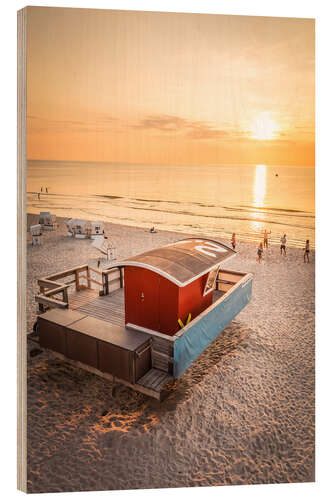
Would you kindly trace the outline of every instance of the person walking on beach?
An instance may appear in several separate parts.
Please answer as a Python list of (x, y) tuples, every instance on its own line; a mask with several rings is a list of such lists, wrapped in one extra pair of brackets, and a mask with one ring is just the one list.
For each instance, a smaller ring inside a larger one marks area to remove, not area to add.
[(264, 248), (268, 248), (268, 235), (271, 234), (271, 230), (268, 234), (268, 232), (265, 228), (264, 233), (264, 245), (263, 243)]
[(48, 187), (45, 188), (47, 195), (48, 193)]
[(40, 193), (38, 191), (37, 195), (38, 193), (38, 200), (40, 200)]
[(304, 250), (304, 263), (305, 263), (307, 259), (308, 264), (309, 262), (310, 245), (309, 240), (307, 240), (306, 239), (306, 242)]
[(258, 258), (259, 259), (257, 259), (259, 263), (261, 263), (263, 251), (263, 243), (261, 242), (260, 241), (259, 246), (257, 252)]
[(281, 237), (281, 242), (280, 251), (282, 256), (282, 252), (284, 252), (285, 257), (286, 255), (286, 246), (287, 238), (286, 240), (286, 235), (285, 233), (283, 237)]
[(235, 251), (236, 243), (236, 238), (235, 233), (232, 233), (231, 243), (232, 245), (232, 247)]

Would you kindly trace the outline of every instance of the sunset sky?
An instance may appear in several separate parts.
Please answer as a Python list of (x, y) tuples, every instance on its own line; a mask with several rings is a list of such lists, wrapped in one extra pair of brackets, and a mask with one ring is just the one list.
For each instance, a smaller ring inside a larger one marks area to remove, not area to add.
[(278, 18), (95, 10), (30, 7), (28, 15), (28, 78), (27, 139), (28, 159), (173, 164), (241, 164), (253, 163), (314, 166), (315, 74), (314, 20)]

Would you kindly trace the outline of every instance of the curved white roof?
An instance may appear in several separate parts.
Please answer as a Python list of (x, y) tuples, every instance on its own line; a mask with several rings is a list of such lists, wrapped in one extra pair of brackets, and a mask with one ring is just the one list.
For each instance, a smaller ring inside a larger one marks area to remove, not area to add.
[(110, 268), (130, 266), (146, 268), (163, 276), (172, 282), (181, 287), (185, 286), (208, 272), (236, 254), (236, 252), (219, 241), (205, 238), (188, 238), (163, 247), (155, 249), (149, 251), (125, 260), (114, 263)]

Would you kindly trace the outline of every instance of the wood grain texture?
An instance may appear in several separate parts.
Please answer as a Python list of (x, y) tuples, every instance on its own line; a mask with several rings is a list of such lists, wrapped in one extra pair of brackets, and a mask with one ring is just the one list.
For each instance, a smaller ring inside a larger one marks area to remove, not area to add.
[(27, 492), (27, 435), (26, 431), (27, 419), (27, 367), (26, 356), (27, 342), (26, 319), (26, 238), (27, 227), (26, 220), (26, 42), (27, 8), (18, 11), (17, 18), (17, 72), (18, 78), (17, 87), (17, 208), (18, 243), (17, 248), (17, 325), (17, 407), (18, 411), (17, 416), (17, 488), (23, 491)]

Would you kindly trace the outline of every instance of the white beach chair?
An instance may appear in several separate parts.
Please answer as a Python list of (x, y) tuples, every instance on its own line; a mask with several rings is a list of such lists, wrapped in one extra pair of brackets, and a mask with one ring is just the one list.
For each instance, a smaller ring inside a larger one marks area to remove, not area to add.
[(66, 221), (67, 231), (68, 236), (72, 236), (72, 237), (74, 236), (73, 229), (73, 219), (71, 218)]
[(74, 220), (73, 228), (74, 232), (74, 236), (79, 239), (89, 238), (90, 236), (90, 227), (89, 223), (85, 220)]
[(42, 244), (42, 228), (41, 224), (36, 224), (38, 225), (34, 225), (30, 226), (30, 232), (32, 239), (32, 245), (34, 246), (38, 246)]
[(98, 238), (99, 236), (104, 234), (104, 223), (102, 222), (90, 222), (90, 237), (93, 239)]
[(56, 215), (49, 212), (40, 212), (39, 222), (42, 226), (43, 230), (47, 230), (52, 231), (56, 229), (57, 227), (56, 219)]

